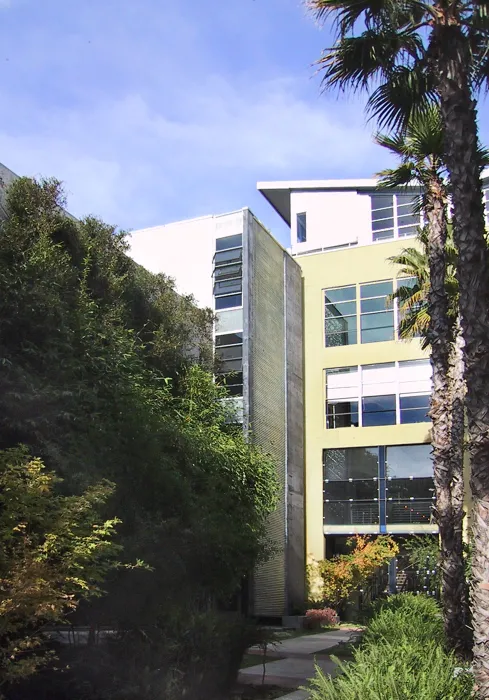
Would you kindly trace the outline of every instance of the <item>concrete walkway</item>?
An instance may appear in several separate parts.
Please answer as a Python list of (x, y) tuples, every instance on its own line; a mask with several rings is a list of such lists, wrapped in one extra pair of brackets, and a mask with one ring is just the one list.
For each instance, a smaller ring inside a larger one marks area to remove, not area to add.
[[(341, 643), (349, 643), (358, 633), (358, 628), (344, 628), (312, 635), (305, 635), (284, 640), (269, 646), (267, 653), (268, 660), (265, 666), (265, 684), (297, 689), (315, 675), (315, 665), (319, 666), (325, 674), (334, 676), (339, 669), (329, 656), (327, 651)], [(238, 679), (241, 683), (261, 684), (263, 676), (263, 663), (258, 664), (241, 670)], [(304, 691), (297, 691), (285, 696), (281, 700), (301, 700), (308, 697)], [(248, 653), (262, 655), (262, 650), (258, 647), (252, 647)]]

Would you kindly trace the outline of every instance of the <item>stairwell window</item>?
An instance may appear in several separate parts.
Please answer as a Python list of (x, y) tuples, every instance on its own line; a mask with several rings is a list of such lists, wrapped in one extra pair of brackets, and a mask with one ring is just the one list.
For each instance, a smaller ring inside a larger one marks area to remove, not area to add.
[(327, 347), (341, 346), (355, 344), (357, 343), (357, 315), (356, 284), (348, 287), (331, 288), (325, 290), (325, 343)]
[(297, 213), (297, 242), (300, 243), (306, 242), (307, 238), (307, 224), (306, 213)]
[(361, 308), (360, 329), (361, 327), (361, 343), (368, 343), (394, 340), (394, 316), (392, 300), (388, 299), (393, 292), (393, 285), (392, 281), (362, 284), (360, 288)]

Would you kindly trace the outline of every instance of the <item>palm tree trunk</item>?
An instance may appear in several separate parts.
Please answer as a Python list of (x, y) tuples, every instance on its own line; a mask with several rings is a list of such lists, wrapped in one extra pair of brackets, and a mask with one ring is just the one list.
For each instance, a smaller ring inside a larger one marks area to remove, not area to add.
[[(463, 431), (464, 427), (463, 398), (456, 383), (458, 364), (456, 354), (459, 345), (453, 342), (453, 325), (449, 317), (449, 306), (446, 283), (447, 198), (444, 185), (439, 176), (433, 175), (427, 184), (425, 199), (428, 235), (427, 243), (430, 278), (428, 301), (430, 319), (428, 337), (431, 347), (431, 361), (433, 372), (433, 387), (431, 403), (433, 462), (436, 502), (435, 513), (440, 535), (441, 557), (441, 589), (445, 632), (449, 646), (459, 654), (466, 656), (468, 652), (467, 623), (467, 605), (463, 551), (462, 527), (463, 517), (463, 476)], [(461, 496), (461, 510), (457, 505)], [(456, 495), (452, 490), (456, 485)]]
[(474, 633), (474, 669), (477, 688), (480, 698), (489, 698), (489, 294), (488, 259), (482, 202), (475, 102), (472, 97), (468, 71), (471, 64), (466, 41), (459, 25), (440, 26), (437, 47), (437, 69), (438, 89), (445, 132), (446, 162), (450, 173), (455, 242), (458, 248), (458, 273), (462, 330), (465, 343), (465, 375), (467, 390), (466, 405), (471, 463), (472, 517), (474, 544), (471, 594), (472, 618)]
[(453, 529), (451, 533), (452, 542), (447, 544), (447, 550), (445, 556), (445, 566), (446, 572), (442, 573), (451, 610), (456, 609), (451, 617), (451, 631), (455, 641), (454, 650), (464, 657), (469, 658), (473, 641), (470, 619), (469, 599), (465, 568), (463, 537), (464, 499), (464, 461), (465, 415), (464, 345), (459, 321), (456, 322), (455, 338), (450, 347), (449, 370), (451, 422), (450, 449), (448, 459), (448, 465), (451, 476), (450, 486)]

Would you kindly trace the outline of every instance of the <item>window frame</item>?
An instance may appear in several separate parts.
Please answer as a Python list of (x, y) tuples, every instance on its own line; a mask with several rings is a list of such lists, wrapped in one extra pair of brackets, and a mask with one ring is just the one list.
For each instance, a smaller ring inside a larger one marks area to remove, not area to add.
[[(324, 323), (323, 340), (325, 348), (332, 347), (345, 347), (348, 345), (354, 345), (358, 344), (358, 295), (357, 284), (351, 285), (343, 285), (335, 287), (331, 287), (323, 289), (323, 309)], [(348, 329), (341, 331), (334, 331), (332, 332), (327, 330), (327, 320), (335, 316), (327, 316), (327, 309), (332, 307), (336, 308), (337, 304), (355, 304), (355, 309), (354, 313), (348, 313), (344, 315), (338, 313), (338, 318), (355, 318), (355, 330)], [(354, 296), (350, 299), (346, 299), (334, 302), (328, 300), (327, 294), (339, 290), (348, 290), (350, 289), (354, 290)], [(328, 335), (331, 337), (340, 337), (346, 334), (348, 341), (351, 333), (355, 334), (354, 335), (355, 342), (337, 345), (328, 344)]]
[[(417, 228), (422, 225), (422, 213), (416, 214), (411, 211), (404, 213), (403, 208), (413, 207), (413, 201), (409, 204), (403, 204), (399, 198), (408, 196), (413, 199), (419, 197), (421, 193), (393, 192), (379, 191), (369, 193), (370, 203), (370, 226), (372, 243), (381, 243), (386, 241), (395, 240), (411, 237), (416, 235), (416, 231), (403, 234), (403, 230), (407, 230), (414, 226)], [(391, 201), (390, 206), (373, 208), (373, 197), (384, 198)], [(399, 224), (399, 220), (408, 215), (418, 217), (418, 224), (411, 223), (403, 226)], [(385, 228), (375, 230), (374, 222), (392, 221), (392, 225)], [(375, 213), (392, 211), (390, 216), (383, 218), (374, 218)], [(387, 233), (392, 231), (392, 235), (378, 235)]]
[[(387, 305), (387, 298), (392, 295), (394, 291), (394, 284), (393, 280), (379, 280), (381, 281), (359, 283), (359, 300), (360, 304), (359, 323), (360, 326), (359, 331), (360, 344), (369, 344), (377, 342), (391, 342), (396, 340), (396, 321), (393, 301), (389, 302), (390, 305)], [(384, 328), (390, 329), (391, 325), (377, 326), (371, 328), (367, 327), (363, 328), (362, 323), (363, 319), (367, 320), (377, 315), (381, 315), (387, 318), (390, 313), (392, 320), (392, 338), (368, 341), (363, 339), (370, 331), (378, 331)], [(391, 285), (391, 291), (385, 294), (377, 294), (372, 296), (371, 291), (368, 296), (362, 296), (362, 291), (367, 287), (373, 287), (377, 285), (387, 285)], [(385, 299), (386, 304), (384, 309), (365, 311), (362, 310), (362, 305), (367, 302), (374, 302), (381, 299)]]
[(296, 235), (297, 243), (303, 243), (307, 242), (307, 212), (300, 212), (296, 214)]

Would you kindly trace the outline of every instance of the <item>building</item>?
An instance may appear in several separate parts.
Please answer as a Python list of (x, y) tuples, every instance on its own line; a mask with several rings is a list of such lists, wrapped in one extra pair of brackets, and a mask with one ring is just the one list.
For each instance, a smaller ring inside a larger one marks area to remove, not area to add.
[(423, 351), (419, 340), (401, 341), (398, 336), (399, 307), (390, 297), (398, 284), (411, 285), (411, 279), (396, 279), (397, 270), (388, 259), (413, 242), (420, 217), (413, 210), (417, 189), (379, 191), (375, 180), (329, 180), (258, 183), (258, 188), (291, 229), (291, 253), (302, 269), (304, 289), (304, 336), (306, 553), (311, 561), (344, 552), (347, 537), (357, 533), (402, 535), (437, 532), (432, 513), (434, 490), (430, 452), (430, 423), (427, 416), (431, 387), (431, 369), (427, 353)]
[(245, 433), (275, 459), (280, 485), (279, 505), (269, 522), (269, 533), (278, 553), (255, 572), (250, 599), (249, 611), (260, 617), (281, 617), (303, 603), (305, 590), (303, 475), (304, 471), (303, 433), (302, 279), (299, 265), (277, 242), (247, 208), (230, 214), (199, 218), (132, 232), (130, 240), (130, 255), (140, 264), (154, 272), (162, 272), (174, 278), (178, 293), (193, 294), (199, 305), (214, 308), (216, 316), (214, 343), (220, 372), (240, 413)]

